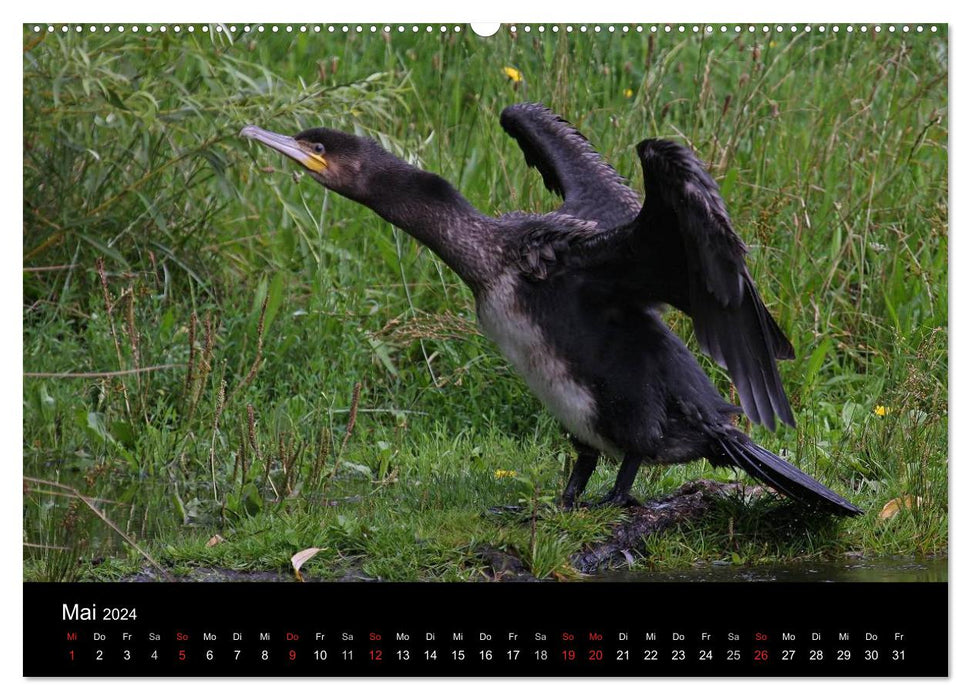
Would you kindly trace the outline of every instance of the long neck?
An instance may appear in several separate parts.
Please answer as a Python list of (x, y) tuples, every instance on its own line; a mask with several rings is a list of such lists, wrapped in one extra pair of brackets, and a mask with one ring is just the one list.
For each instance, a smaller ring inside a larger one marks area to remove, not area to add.
[(475, 290), (481, 288), (490, 279), (494, 278), (499, 261), (498, 249), (494, 241), (494, 229), (490, 224), (491, 220), (476, 209), (447, 181), (435, 174), (420, 170), (392, 157), (387, 162), (375, 166), (367, 176), (367, 184), (364, 195), (356, 199), (386, 220), (404, 230), (435, 253), (467, 283)]

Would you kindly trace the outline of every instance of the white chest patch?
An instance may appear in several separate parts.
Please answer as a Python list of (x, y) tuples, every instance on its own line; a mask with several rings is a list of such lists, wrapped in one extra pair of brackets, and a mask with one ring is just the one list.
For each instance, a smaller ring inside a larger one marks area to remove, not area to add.
[(486, 335), (497, 344), (501, 351), (533, 392), (569, 432), (582, 442), (610, 454), (616, 454), (617, 450), (594, 430), (596, 412), (594, 398), (588, 389), (573, 379), (564, 360), (556, 354), (541, 332), (518, 307), (514, 294), (515, 276), (510, 274), (504, 276), (479, 300), (477, 311), (480, 324)]

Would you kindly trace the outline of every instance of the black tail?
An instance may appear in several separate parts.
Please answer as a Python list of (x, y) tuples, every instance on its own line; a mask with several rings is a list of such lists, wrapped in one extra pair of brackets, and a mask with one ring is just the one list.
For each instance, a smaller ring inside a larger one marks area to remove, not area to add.
[(864, 512), (839, 495), (824, 486), (785, 460), (754, 443), (742, 433), (736, 433), (718, 441), (725, 453), (725, 462), (740, 467), (751, 476), (785, 495), (811, 506), (839, 515), (852, 516), (860, 515)]

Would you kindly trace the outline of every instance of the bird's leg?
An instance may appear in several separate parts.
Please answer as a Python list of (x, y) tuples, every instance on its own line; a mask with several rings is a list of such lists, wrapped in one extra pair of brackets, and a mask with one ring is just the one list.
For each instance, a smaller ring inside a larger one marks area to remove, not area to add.
[(639, 506), (639, 502), (630, 495), (630, 491), (640, 466), (644, 459), (640, 455), (628, 453), (624, 458), (619, 470), (614, 486), (604, 499), (600, 501), (600, 505), (611, 505), (621, 507)]
[(572, 510), (578, 497), (582, 494), (596, 466), (600, 454), (594, 449), (580, 443), (574, 443), (578, 453), (569, 479), (561, 500), (562, 507), (566, 510)]

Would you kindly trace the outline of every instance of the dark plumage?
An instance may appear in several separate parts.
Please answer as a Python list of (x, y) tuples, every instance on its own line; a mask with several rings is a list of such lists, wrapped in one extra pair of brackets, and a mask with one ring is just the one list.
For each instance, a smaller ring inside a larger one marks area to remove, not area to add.
[(505, 109), (500, 120), (504, 129), (518, 141), (528, 164), (538, 169), (546, 186), (564, 198), (558, 211), (543, 215), (515, 213), (492, 219), (477, 211), (446, 180), (403, 163), (372, 141), (328, 129), (311, 129), (291, 138), (247, 126), (241, 134), (259, 140), (303, 164), (322, 185), (363, 204), (425, 244), (441, 257), (474, 291), (480, 324), (539, 398), (571, 434), (579, 454), (562, 499), (566, 508), (575, 505), (602, 453), (622, 460), (616, 483), (603, 502), (629, 504), (631, 486), (641, 463), (666, 464), (706, 458), (716, 465), (738, 467), (782, 493), (815, 507), (848, 516), (861, 511), (781, 458), (759, 447), (733, 425), (733, 415), (741, 411), (722, 399), (683, 342), (661, 321), (660, 310), (668, 303), (691, 315), (701, 348), (729, 371), (748, 417), (774, 430), (776, 417), (791, 425), (794, 419), (774, 360), (793, 357), (792, 347), (761, 301), (744, 261), (746, 248), (733, 230), (717, 186), (690, 150), (670, 142), (648, 139), (637, 146), (647, 193), (643, 201), (575, 128), (540, 104), (520, 104)]

